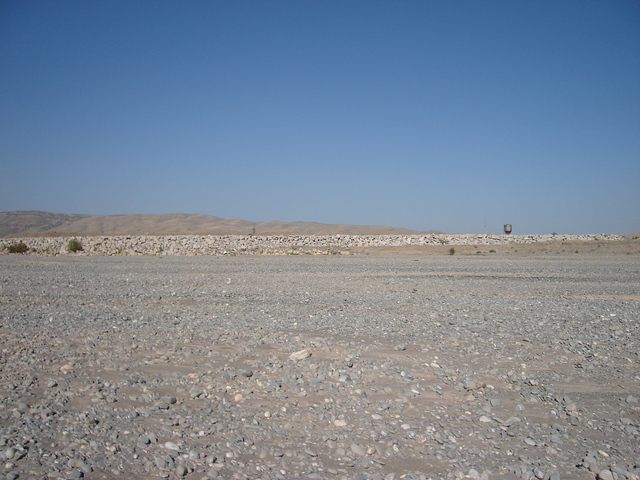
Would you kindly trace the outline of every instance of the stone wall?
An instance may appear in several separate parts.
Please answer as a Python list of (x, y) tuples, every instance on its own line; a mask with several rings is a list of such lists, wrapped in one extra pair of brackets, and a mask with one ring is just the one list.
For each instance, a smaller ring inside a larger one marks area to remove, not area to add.
[(102, 236), (80, 237), (44, 237), (0, 239), (0, 254), (7, 253), (7, 246), (20, 242), (27, 244), (29, 254), (48, 255), (67, 255), (67, 243), (73, 238), (77, 238), (83, 246), (83, 251), (77, 253), (93, 255), (217, 255), (306, 253), (311, 254), (348, 254), (350, 248), (379, 247), (465, 245), (488, 246), (494, 245), (547, 242), (584, 241), (610, 241), (623, 240), (622, 236), (605, 234), (573, 235), (488, 235), (466, 234), (429, 234), (425, 235), (313, 235), (253, 236), (235, 235), (221, 236), (201, 235), (147, 236)]

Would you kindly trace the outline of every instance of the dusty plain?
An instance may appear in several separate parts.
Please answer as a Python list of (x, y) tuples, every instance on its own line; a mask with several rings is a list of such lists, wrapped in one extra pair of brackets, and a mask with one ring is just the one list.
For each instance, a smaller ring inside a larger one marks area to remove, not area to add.
[(405, 250), (356, 252), (352, 255), (129, 257), (0, 255), (0, 473), (8, 479), (88, 478), (191, 479), (419, 479), (423, 478), (532, 479), (637, 479), (640, 475), (640, 254), (593, 245), (593, 252), (565, 245), (546, 252), (502, 251), (447, 255)]

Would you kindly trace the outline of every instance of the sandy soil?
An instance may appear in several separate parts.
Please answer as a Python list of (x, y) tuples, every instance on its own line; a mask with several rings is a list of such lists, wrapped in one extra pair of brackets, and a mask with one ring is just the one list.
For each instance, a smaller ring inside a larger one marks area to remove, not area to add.
[[(635, 255), (640, 254), (640, 234), (636, 235), (632, 234), (622, 241), (605, 241), (545, 242), (526, 244), (512, 244), (488, 246), (484, 245), (467, 245), (453, 246), (456, 255), (490, 255), (497, 254), (520, 255), (579, 254), (614, 255)], [(385, 247), (355, 248), (348, 250), (352, 253), (363, 254), (415, 255), (446, 255), (450, 253), (451, 246), (405, 246), (401, 247)]]

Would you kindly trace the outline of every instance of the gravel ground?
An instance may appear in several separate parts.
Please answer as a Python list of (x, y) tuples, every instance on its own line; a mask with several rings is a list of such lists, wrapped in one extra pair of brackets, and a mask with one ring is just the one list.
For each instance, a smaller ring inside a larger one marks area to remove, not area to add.
[(544, 256), (408, 256), (76, 257), (0, 256), (0, 474), (9, 479), (129, 479), (412, 479), (431, 478), (518, 479), (638, 479), (640, 475), (640, 256), (550, 255)]

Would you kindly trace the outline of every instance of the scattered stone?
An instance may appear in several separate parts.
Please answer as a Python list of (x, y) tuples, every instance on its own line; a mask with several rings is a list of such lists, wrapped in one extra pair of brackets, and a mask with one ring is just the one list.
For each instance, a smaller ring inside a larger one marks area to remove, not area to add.
[(366, 450), (361, 446), (357, 444), (353, 443), (352, 443), (350, 447), (351, 451), (357, 455), (361, 456), (365, 456), (366, 454)]
[(505, 427), (511, 427), (511, 426), (519, 424), (521, 421), (521, 419), (517, 417), (512, 417), (514, 416), (510, 417), (502, 423)]
[[(293, 257), (138, 257), (98, 259), (87, 256), (55, 260), (0, 256), (0, 364), (0, 461), (5, 478), (225, 478), (359, 478), (374, 480), (449, 478), (488, 480), (508, 477), (547, 480), (588, 476), (617, 480), (638, 478), (637, 365), (637, 305), (631, 299), (639, 279), (635, 257), (552, 258), (493, 258), (487, 263), (460, 255), (454, 258), (363, 256), (354, 259)], [(307, 353), (296, 360), (286, 360), (302, 344)], [(578, 385), (570, 400), (565, 386)], [(407, 473), (407, 464), (425, 471)]]
[(180, 449), (178, 445), (172, 442), (166, 442), (164, 445), (165, 449), (170, 450), (179, 451)]
[(199, 398), (204, 395), (205, 395), (205, 391), (203, 389), (196, 387), (192, 387), (189, 392), (190, 397), (191, 399), (195, 399)]
[(311, 353), (306, 349), (302, 349), (304, 350), (297, 351), (291, 354), (290, 353), (289, 359), (295, 361), (303, 360), (310, 357)]
[(614, 473), (609, 470), (601, 470), (597, 475), (597, 479), (600, 480), (615, 480), (615, 478), (613, 474)]

